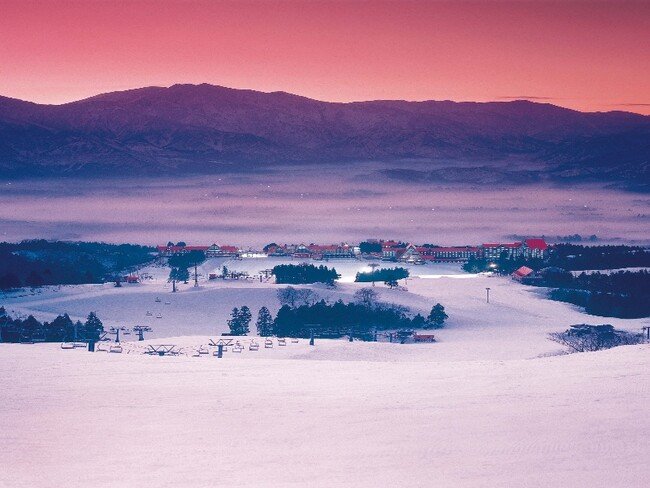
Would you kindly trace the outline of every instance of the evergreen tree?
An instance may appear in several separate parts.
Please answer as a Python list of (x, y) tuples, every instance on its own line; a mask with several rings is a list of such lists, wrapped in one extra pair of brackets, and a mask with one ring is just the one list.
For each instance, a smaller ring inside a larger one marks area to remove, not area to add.
[(258, 335), (262, 337), (267, 337), (273, 335), (273, 319), (268, 309), (264, 306), (259, 309), (256, 325)]
[(283, 305), (278, 312), (273, 324), (273, 335), (280, 337), (294, 336), (299, 328), (300, 324), (298, 322), (295, 311), (294, 309), (287, 305)]
[(227, 323), (230, 330), (230, 335), (242, 335), (238, 333), (240, 329), (239, 324), (239, 310), (237, 307), (233, 307), (230, 318)]
[(46, 329), (46, 340), (51, 342), (68, 340), (72, 340), (74, 337), (74, 325), (67, 313), (66, 314), (57, 316), (49, 325)]
[(250, 323), (252, 319), (252, 314), (248, 306), (245, 305), (240, 308), (239, 314), (239, 318), (241, 326), (242, 335), (247, 335), (250, 331)]
[(445, 321), (448, 317), (443, 306), (439, 302), (433, 306), (431, 311), (428, 317), (428, 321), (435, 327), (442, 327)]
[(86, 339), (95, 342), (99, 340), (100, 334), (104, 330), (103, 325), (101, 321), (94, 312), (90, 312), (85, 323), (83, 327)]
[(42, 325), (33, 315), (29, 315), (26, 319), (21, 322), (20, 326), (21, 338), (28, 340), (33, 340), (36, 335), (42, 332)]
[(287, 264), (285, 265), (278, 265), (273, 268), (272, 272), (278, 284), (309, 284), (319, 282), (326, 283), (332, 285), (340, 276), (334, 268), (330, 269), (322, 265), (317, 267), (311, 264), (305, 264), (295, 265)]
[(169, 279), (171, 281), (182, 281), (186, 283), (189, 279), (189, 272), (187, 268), (180, 267), (182, 268), (172, 268), (170, 272)]
[(363, 254), (369, 254), (373, 252), (380, 253), (382, 252), (382, 246), (379, 242), (374, 243), (370, 243), (366, 241), (359, 243), (360, 252)]
[(232, 309), (231, 315), (231, 319), (227, 321), (229, 326), (231, 335), (241, 336), (246, 335), (250, 332), (249, 327), (252, 316), (250, 310), (247, 306), (243, 306), (240, 310), (236, 307)]

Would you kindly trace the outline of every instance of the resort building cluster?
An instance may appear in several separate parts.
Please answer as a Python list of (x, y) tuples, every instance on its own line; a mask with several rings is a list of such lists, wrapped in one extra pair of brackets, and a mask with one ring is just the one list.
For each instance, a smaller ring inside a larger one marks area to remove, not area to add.
[(157, 247), (159, 255), (167, 257), (186, 254), (192, 251), (201, 251), (209, 258), (279, 257), (287, 257), (318, 260), (367, 258), (411, 264), (423, 264), (427, 262), (466, 262), (472, 258), (477, 259), (496, 260), (502, 257), (513, 259), (522, 258), (547, 258), (549, 246), (544, 239), (536, 238), (510, 243), (487, 243), (475, 247), (467, 246), (441, 247), (430, 245), (417, 246), (411, 243), (370, 239), (359, 245), (340, 244), (324, 245), (287, 244), (281, 245), (274, 244), (266, 246), (262, 251), (215, 244), (208, 246), (167, 245)]

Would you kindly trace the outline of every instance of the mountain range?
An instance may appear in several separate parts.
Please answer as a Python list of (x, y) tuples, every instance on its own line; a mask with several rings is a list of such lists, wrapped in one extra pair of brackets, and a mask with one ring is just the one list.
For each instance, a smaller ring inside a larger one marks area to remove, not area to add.
[(206, 174), (227, 171), (255, 171), (271, 165), (297, 165), (340, 164), (343, 169), (357, 162), (377, 161), (384, 176), (403, 180), (461, 182), (599, 182), (646, 191), (650, 186), (650, 117), (626, 112), (584, 113), (548, 104), (520, 100), (507, 102), (397, 101), (388, 100), (345, 103), (322, 102), (283, 92), (267, 93), (202, 84), (144, 88), (104, 94), (63, 105), (43, 105), (0, 96), (0, 171), (7, 177), (41, 176), (164, 175)]

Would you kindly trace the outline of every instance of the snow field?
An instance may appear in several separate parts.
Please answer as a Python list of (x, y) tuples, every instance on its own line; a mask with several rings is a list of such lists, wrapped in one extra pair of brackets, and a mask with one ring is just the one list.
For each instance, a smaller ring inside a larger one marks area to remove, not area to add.
[[(184, 284), (173, 294), (166, 282), (168, 269), (150, 268), (153, 279), (115, 289), (111, 284), (25, 290), (4, 296), (2, 302), (9, 312), (32, 313), (42, 321), (64, 312), (82, 320), (95, 309), (106, 326), (146, 324), (155, 327), (144, 342), (132, 342), (134, 336), (123, 336), (123, 354), (62, 350), (58, 344), (0, 344), (0, 487), (52, 488), (149, 486), (246, 487), (549, 487), (645, 487), (649, 478), (650, 420), (646, 410), (650, 397), (650, 345), (630, 346), (594, 353), (559, 355), (560, 346), (546, 339), (548, 332), (563, 330), (576, 323), (608, 324), (637, 332), (647, 321), (590, 317), (574, 307), (542, 298), (541, 289), (519, 285), (506, 278), (462, 274), (447, 267), (416, 266), (403, 291), (376, 285), (381, 301), (401, 304), (425, 315), (436, 302), (443, 303), (450, 318), (444, 329), (434, 331), (438, 342), (431, 344), (389, 344), (317, 339), (314, 347), (306, 340), (266, 349), (261, 338), (235, 338), (245, 347), (241, 353), (226, 352), (221, 360), (210, 354), (192, 358), (194, 350), (218, 339), (233, 306), (249, 305), (254, 315), (263, 304), (275, 314), (277, 284), (255, 281), (202, 281), (199, 289)], [(349, 300), (363, 284), (345, 282), (332, 289), (320, 285), (312, 287), (322, 298)], [(162, 357), (139, 354), (150, 344), (175, 344), (184, 354)], [(273, 267), (253, 260), (232, 262), (228, 267), (239, 271), (237, 265)], [(359, 263), (346, 263), (344, 276), (353, 276)], [(247, 350), (252, 339), (261, 344), (258, 351)], [(490, 287), (490, 304), (486, 303), (486, 287)]]
[[(4, 395), (0, 408), (0, 441), (4, 447), (0, 486), (22, 487), (159, 486), (282, 487), (286, 486), (535, 487), (560, 486), (643, 487), (650, 473), (647, 462), (650, 421), (645, 410), (650, 397), (648, 377), (649, 346), (630, 346), (604, 352), (523, 360), (494, 360), (439, 362), (409, 361), (409, 356), (417, 348), (403, 347), (403, 362), (261, 359), (254, 361), (159, 357), (62, 351), (50, 343), (34, 346), (0, 345), (0, 388)], [(328, 341), (332, 359), (346, 355), (336, 349), (349, 345), (342, 341)]]

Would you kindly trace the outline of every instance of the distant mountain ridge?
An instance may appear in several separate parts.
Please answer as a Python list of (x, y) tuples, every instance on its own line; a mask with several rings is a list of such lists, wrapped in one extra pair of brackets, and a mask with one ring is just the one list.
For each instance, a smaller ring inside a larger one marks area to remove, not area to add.
[[(0, 96), (0, 170), (7, 176), (44, 175), (167, 175), (212, 173), (235, 167), (242, 171), (283, 163), (302, 164), (378, 161), (393, 163), (386, 177), (417, 180), (472, 181), (473, 167), (500, 181), (594, 181), (643, 186), (650, 183), (650, 117), (625, 112), (583, 113), (547, 104), (529, 102), (373, 101), (345, 103), (322, 102), (282, 92), (266, 93), (205, 85), (175, 85), (168, 88), (152, 87), (109, 93), (62, 105), (41, 105)], [(431, 169), (413, 171), (408, 161), (431, 162)], [(522, 163), (533, 162), (534, 170)], [(455, 161), (465, 163), (456, 168)]]

